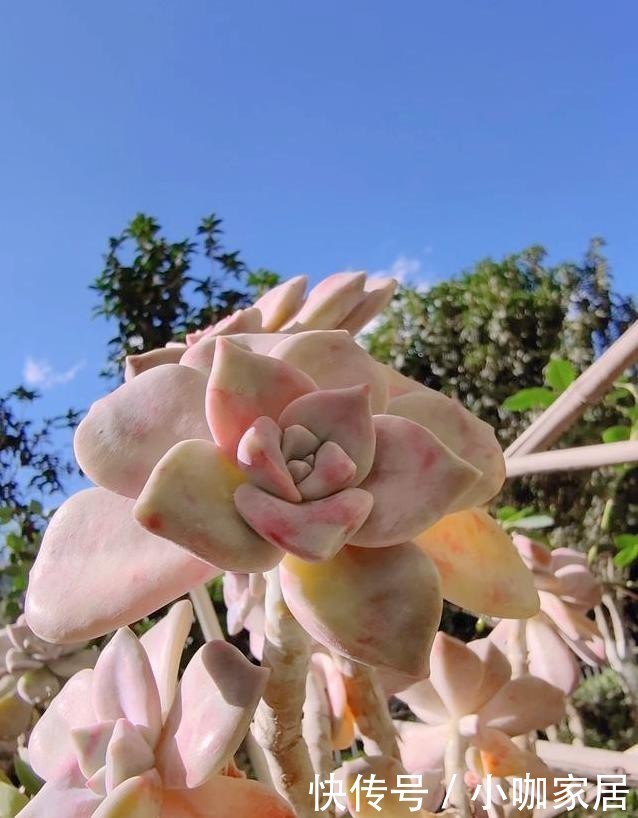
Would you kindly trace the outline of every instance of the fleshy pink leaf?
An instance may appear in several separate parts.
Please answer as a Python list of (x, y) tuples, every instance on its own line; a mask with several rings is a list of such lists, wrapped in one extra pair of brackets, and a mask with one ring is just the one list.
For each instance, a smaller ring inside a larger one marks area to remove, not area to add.
[(143, 635), (140, 642), (148, 656), (160, 697), (162, 715), (166, 716), (172, 704), (176, 688), (181, 655), (193, 622), (193, 611), (191, 603), (185, 599), (174, 604), (165, 616)]
[(447, 723), (450, 719), (450, 715), (443, 701), (433, 686), (430, 679), (424, 679), (417, 682), (406, 689), (395, 694), (400, 700), (406, 703), (417, 718), (429, 725), (437, 725)]
[(343, 677), (333, 659), (328, 655), (317, 651), (312, 657), (312, 663), (323, 682), (326, 692), (330, 710), (332, 748), (338, 750), (342, 750), (350, 747), (355, 739), (355, 722), (347, 700), (347, 693)]
[(358, 488), (349, 488), (323, 499), (298, 503), (290, 503), (248, 484), (244, 484), (235, 491), (235, 502), (237, 509), (246, 522), (262, 537), (274, 545), (307, 560), (314, 561), (330, 559), (346, 544), (368, 515), (372, 507), (372, 496)]
[(291, 331), (335, 329), (350, 313), (363, 297), (364, 287), (366, 279), (365, 272), (357, 273), (336, 273), (325, 278), (311, 290), (305, 302), (299, 311), (282, 329)]
[(245, 432), (238, 444), (237, 457), (238, 466), (247, 476), (252, 484), (274, 495), (290, 502), (300, 502), (301, 496), (289, 472), (281, 449), (282, 431), (275, 421), (268, 417), (258, 417)]
[(159, 694), (149, 659), (140, 642), (129, 628), (121, 628), (114, 636), (101, 653), (94, 670), (92, 685), (92, 701), (98, 720), (103, 721), (125, 719), (135, 725), (147, 728), (149, 737), (153, 746), (158, 737), (161, 727), (161, 708)]
[(483, 679), (483, 665), (479, 657), (463, 642), (440, 631), (434, 640), (431, 655), (431, 666), (430, 681), (453, 719), (476, 712)]
[[(581, 675), (580, 668), (572, 652), (553, 627), (540, 616), (528, 620), (526, 627), (526, 639), (529, 657), (529, 670), (531, 674), (538, 677), (559, 688), (566, 695), (571, 695), (579, 684)], [(497, 625), (497, 630), (510, 624), (510, 633), (512, 629), (511, 623), (502, 622)]]
[(371, 409), (373, 413), (384, 412), (387, 405), (388, 391), (384, 376), (377, 363), (370, 355), (357, 344), (349, 333), (343, 330), (331, 331), (324, 330), (298, 333), (285, 338), (270, 351), (271, 356), (280, 359), (306, 373), (320, 389), (341, 389), (354, 386), (366, 385), (369, 389)]
[(84, 786), (81, 781), (77, 780), (72, 783), (61, 781), (47, 782), (38, 793), (19, 813), (20, 818), (51, 818), (59, 816), (65, 818), (90, 818), (95, 815), (95, 810), (100, 804), (101, 799)]
[(252, 717), (268, 678), (268, 670), (253, 665), (234, 647), (223, 641), (208, 642), (194, 656), (183, 675), (173, 706), (168, 717), (157, 753), (158, 767), (165, 785), (170, 788), (199, 787), (221, 768), (236, 751), (248, 730)]
[(485, 773), (497, 777), (507, 777), (511, 776), (525, 778), (527, 774), (531, 779), (545, 778), (549, 770), (534, 753), (521, 749), (506, 735), (501, 731), (491, 728), (482, 728), (476, 742), (480, 750), (482, 765)]
[(370, 516), (351, 540), (352, 544), (370, 547), (377, 547), (397, 544), (415, 536), (441, 518), (458, 496), (476, 481), (478, 473), (474, 467), (460, 459), (425, 428), (405, 418), (389, 415), (376, 415), (374, 419), (376, 434), (376, 448), (374, 461), (371, 472), (359, 486), (374, 495), (374, 505)]
[(191, 368), (173, 364), (166, 364), (149, 369), (118, 388), (110, 394), (94, 403), (76, 431), (74, 441), (75, 453), (79, 464), (88, 477), (100, 486), (129, 497), (137, 497), (155, 464), (174, 444), (184, 439), (197, 438), (210, 439), (205, 413), (206, 378)]
[(331, 560), (320, 563), (310, 563), (291, 556), (285, 557), (280, 566), (281, 585), (285, 600), (295, 617), (313, 638), (335, 652), (366, 664), (394, 670), (415, 678), (427, 675), (429, 649), (440, 620), (441, 604), (437, 573), (429, 559), (410, 542), (393, 548), (367, 549), (346, 546)]
[(156, 771), (152, 770), (139, 776), (126, 780), (112, 791), (93, 814), (93, 818), (160, 818), (163, 798), (161, 781)]
[(493, 727), (511, 736), (515, 736), (535, 730), (539, 730), (558, 722), (563, 718), (565, 711), (564, 695), (561, 690), (536, 677), (525, 675), (512, 680), (502, 687), (479, 711), (481, 723), (488, 727)]
[[(188, 366), (200, 371), (208, 378), (210, 374), (214, 357), (217, 341), (220, 336), (214, 335), (208, 335), (187, 348), (180, 360), (180, 364)], [(287, 336), (282, 333), (240, 333), (232, 336), (232, 342), (246, 349), (260, 354), (267, 355), (273, 347)]]
[(438, 770), (442, 772), (446, 747), (450, 728), (448, 723), (434, 725), (395, 720), (394, 724), (399, 734), (399, 746), (402, 762), (408, 772), (414, 774), (423, 774), (429, 771)]
[(91, 699), (92, 670), (83, 670), (67, 682), (36, 724), (29, 739), (29, 763), (36, 773), (45, 780), (52, 781), (62, 778), (75, 763), (76, 756), (75, 745), (71, 732), (72, 728), (86, 728), (94, 724), (97, 720)]
[(88, 727), (80, 727), (71, 729), (71, 735), (80, 771), (85, 778), (89, 779), (105, 766), (106, 760), (106, 752), (115, 727), (115, 721), (96, 722)]
[(140, 619), (179, 597), (196, 585), (214, 578), (220, 572), (209, 564), (196, 559), (170, 542), (145, 531), (133, 518), (134, 502), (98, 487), (76, 493), (59, 508), (47, 528), (34, 566), (31, 571), (26, 603), (27, 618), (30, 626), (37, 634), (53, 642), (68, 642), (94, 638), (125, 624)]
[(283, 553), (248, 527), (234, 506), (233, 495), (238, 486), (246, 482), (246, 477), (234, 463), (212, 441), (192, 440), (178, 444), (162, 458), (151, 475), (135, 506), (135, 516), (143, 527), (182, 546), (203, 559), (221, 568), (240, 572), (267, 571), (279, 562)]
[(344, 329), (354, 335), (360, 331), (378, 314), (389, 304), (396, 288), (396, 280), (389, 278), (378, 278), (366, 280), (364, 295), (359, 302), (339, 325), (338, 329)]
[(298, 483), (297, 487), (305, 501), (318, 500), (335, 494), (353, 484), (357, 470), (357, 466), (338, 444), (328, 439), (320, 445), (315, 454), (311, 473)]
[(236, 455), (238, 443), (246, 430), (258, 417), (265, 416), (276, 419), (287, 405), (297, 398), (315, 389), (315, 383), (301, 371), (277, 359), (251, 352), (224, 338), (220, 338), (217, 343), (206, 398), (206, 414), (214, 439), (223, 452), (233, 459)]
[(479, 657), (483, 665), (483, 674), (480, 687), (476, 695), (476, 707), (480, 708), (494, 697), (502, 687), (509, 682), (512, 671), (510, 663), (505, 655), (494, 642), (487, 638), (473, 640), (466, 645)]
[(262, 318), (262, 328), (265, 333), (275, 332), (294, 316), (302, 306), (308, 279), (304, 274), (292, 278), (274, 287), (259, 298), (254, 304), (254, 308), (260, 311)]
[(281, 414), (278, 421), (284, 433), (284, 445), (286, 441), (287, 430), (301, 427), (312, 434), (320, 441), (331, 441), (337, 444), (356, 465), (357, 471), (352, 483), (355, 487), (368, 475), (373, 462), (375, 447), (375, 431), (370, 409), (369, 390), (365, 385), (339, 389), (323, 389), (304, 396), (291, 403)]
[(443, 594), (446, 599), (476, 614), (513, 618), (524, 618), (534, 615), (539, 610), (539, 601), (532, 574), (522, 561), (508, 534), (484, 510), (477, 508), (446, 515), (433, 526), (416, 537), (415, 541), (434, 561), (440, 574)]
[(139, 375), (147, 370), (163, 364), (175, 364), (179, 363), (182, 356), (187, 348), (185, 344), (177, 344), (173, 346), (154, 349), (147, 352), (136, 355), (130, 355), (126, 357), (124, 380), (128, 381)]
[(461, 458), (470, 463), (482, 473), (480, 479), (469, 488), (466, 493), (457, 498), (452, 511), (484, 504), (498, 493), (505, 479), (505, 467), (503, 454), (492, 427), (469, 412), (457, 401), (424, 386), (419, 386), (418, 390), (393, 399), (388, 406), (388, 413), (402, 416), (414, 421), (428, 429)]
[(119, 719), (115, 725), (112, 737), (107, 748), (106, 757), (105, 785), (107, 794), (111, 792), (128, 779), (141, 775), (153, 768), (155, 762), (154, 755), (146, 740), (133, 724), (125, 719)]

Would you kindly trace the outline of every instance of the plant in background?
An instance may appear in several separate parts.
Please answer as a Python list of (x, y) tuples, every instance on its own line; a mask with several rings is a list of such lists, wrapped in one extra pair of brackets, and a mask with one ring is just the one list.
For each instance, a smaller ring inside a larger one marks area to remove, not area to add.
[[(222, 244), (222, 220), (214, 214), (203, 218), (198, 225), (195, 238), (172, 242), (162, 235), (161, 227), (155, 218), (139, 212), (120, 234), (110, 238), (103, 269), (91, 287), (101, 296), (93, 314), (117, 322), (117, 334), (110, 339), (108, 362), (103, 374), (109, 377), (120, 378), (125, 355), (160, 347), (172, 340), (183, 338), (186, 333), (206, 326), (249, 303), (251, 292), (276, 283), (277, 276), (262, 267), (251, 274), (238, 251), (227, 251)], [(201, 273), (196, 273), (195, 268), (199, 255), (208, 262), (209, 270), (203, 263)]]

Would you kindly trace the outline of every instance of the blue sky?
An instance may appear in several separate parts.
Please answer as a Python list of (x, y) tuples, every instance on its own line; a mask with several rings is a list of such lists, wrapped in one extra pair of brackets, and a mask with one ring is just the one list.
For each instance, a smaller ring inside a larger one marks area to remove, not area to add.
[(498, 256), (536, 242), (548, 246), (554, 259), (579, 257), (591, 235), (604, 235), (619, 288), (637, 291), (638, 210), (637, 4), (632, 0), (603, 3), (592, 0), (493, 0), (333, 1), (110, 0), (107, 4), (74, 0), (4, 3), (0, 12), (0, 181), (0, 266), (2, 317), (2, 391), (21, 381), (27, 357), (50, 367), (44, 407), (50, 411), (87, 404), (107, 387), (96, 375), (104, 361), (108, 326), (89, 317), (94, 298), (87, 285), (98, 272), (106, 241), (139, 209), (155, 214), (175, 239), (187, 236), (202, 215), (214, 210), (224, 218), (229, 246), (240, 248), (251, 266), (268, 266), (285, 276), (307, 271), (313, 278), (344, 268), (388, 269), (399, 263), (427, 282), (450, 275), (486, 255)]

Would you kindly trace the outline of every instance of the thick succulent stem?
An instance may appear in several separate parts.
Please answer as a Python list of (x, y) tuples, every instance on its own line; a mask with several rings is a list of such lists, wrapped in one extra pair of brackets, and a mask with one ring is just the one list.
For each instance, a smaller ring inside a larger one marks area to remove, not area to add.
[(189, 594), (196, 616), (204, 637), (205, 641), (224, 640), (224, 635), (206, 585), (201, 585), (193, 589)]
[[(328, 781), (333, 768), (332, 741), (332, 729), (327, 696), (322, 679), (315, 669), (311, 664), (308, 672), (306, 682), (306, 698), (303, 710), (303, 736), (307, 744), (315, 774), (318, 774), (321, 782)], [(335, 807), (333, 802), (324, 812), (328, 818), (334, 818), (335, 812)]]
[(467, 740), (462, 737), (456, 724), (450, 724), (450, 728), (445, 753), (444, 764), (447, 799), (447, 805), (455, 808), (460, 818), (470, 818), (471, 812), (469, 800), (464, 778), (467, 769), (465, 757), (467, 746)]
[(309, 752), (302, 734), (302, 713), (306, 690), (306, 682), (311, 644), (310, 639), (293, 617), (283, 599), (279, 579), (278, 569), (274, 569), (266, 575), (266, 629), (262, 664), (271, 670), (267, 686), (255, 715), (254, 736), (264, 752), (271, 776), (277, 790), (291, 804), (299, 818), (311, 818), (314, 814), (314, 802), (309, 790), (314, 774)]
[(348, 702), (363, 742), (365, 752), (369, 755), (384, 755), (400, 759), (396, 732), (388, 709), (387, 698), (380, 683), (375, 669), (340, 657), (338, 663), (345, 682)]
[[(529, 669), (529, 661), (527, 643), (527, 621), (523, 619), (516, 621), (516, 627), (515, 632), (509, 646), (508, 656), (512, 669), (511, 679), (515, 679), (528, 673)], [(530, 748), (530, 737), (526, 735), (514, 737), (513, 741), (522, 749), (527, 750)]]
[(512, 680), (528, 673), (528, 656), (527, 641), (526, 620), (521, 619), (516, 621), (516, 627), (515, 632), (509, 646), (508, 656), (512, 669)]

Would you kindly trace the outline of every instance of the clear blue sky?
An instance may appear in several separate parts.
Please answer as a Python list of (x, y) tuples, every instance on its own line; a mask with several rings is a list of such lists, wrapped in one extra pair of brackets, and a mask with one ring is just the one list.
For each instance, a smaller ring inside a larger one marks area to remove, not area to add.
[(144, 0), (73, 0), (3, 3), (0, 13), (0, 247), (2, 346), (1, 389), (20, 382), (27, 355), (63, 374), (82, 362), (76, 376), (47, 390), (45, 407), (85, 406), (107, 386), (95, 377), (104, 359), (108, 326), (89, 317), (93, 297), (86, 287), (98, 271), (106, 240), (140, 209), (156, 215), (175, 239), (187, 235), (202, 215), (213, 210), (224, 217), (229, 244), (242, 250), (250, 265), (266, 265), (286, 276), (303, 271), (317, 277), (346, 267), (385, 269), (403, 257), (424, 281), (451, 275), (485, 255), (499, 256), (534, 242), (546, 245), (555, 259), (579, 257), (592, 234), (605, 235), (617, 283), (624, 291), (637, 291), (638, 265), (638, 4), (633, 0), (536, 0), (290, 1)]

